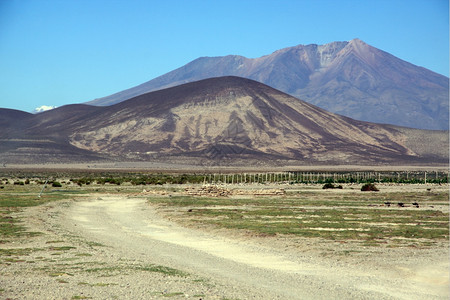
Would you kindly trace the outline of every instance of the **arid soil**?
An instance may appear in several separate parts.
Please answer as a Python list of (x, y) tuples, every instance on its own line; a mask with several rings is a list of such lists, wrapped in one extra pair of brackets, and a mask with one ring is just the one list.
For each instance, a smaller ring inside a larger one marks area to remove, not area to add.
[(30, 230), (45, 233), (31, 238), (18, 240), (11, 244), (1, 246), (5, 249), (29, 249), (1, 262), (0, 295), (2, 299), (254, 299), (449, 299), (449, 253), (447, 245), (436, 246), (428, 249), (366, 247), (307, 239), (291, 239), (284, 237), (256, 237), (239, 235), (223, 230), (204, 230), (185, 228), (160, 216), (144, 197), (137, 195), (93, 194), (79, 197), (75, 200), (58, 202), (26, 209), (21, 216)]
[(284, 162), (278, 166), (263, 166), (257, 163), (249, 165), (236, 167), (237, 166), (214, 166), (196, 165), (187, 163), (185, 164), (165, 162), (153, 162), (145, 161), (143, 162), (88, 163), (56, 164), (5, 164), (3, 170), (13, 172), (17, 170), (46, 171), (62, 171), (71, 170), (87, 172), (88, 171), (110, 171), (127, 172), (134, 171), (157, 172), (174, 172), (191, 173), (195, 172), (204, 173), (222, 173), (255, 172), (285, 172), (286, 170), (297, 171), (331, 172), (340, 171), (377, 171), (381, 172), (386, 171), (441, 171), (443, 172), (448, 170), (448, 164), (425, 165), (421, 166), (399, 165), (383, 165), (379, 166), (375, 165), (299, 165), (294, 162)]

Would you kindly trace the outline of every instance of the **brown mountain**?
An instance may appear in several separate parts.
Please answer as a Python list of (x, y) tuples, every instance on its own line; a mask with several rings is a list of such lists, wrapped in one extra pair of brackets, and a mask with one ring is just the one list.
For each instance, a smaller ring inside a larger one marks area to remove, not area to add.
[(253, 59), (235, 55), (220, 57), (203, 57), (195, 60), (182, 67), (140, 85), (109, 96), (88, 102), (88, 104), (104, 106), (114, 104), (151, 91), (212, 77), (233, 75), (253, 79), (275, 88), (327, 110), (359, 120), (425, 129), (449, 130), (449, 78), (420, 67), (416, 66), (369, 45), (358, 39), (347, 42), (335, 42), (323, 45), (301, 45), (283, 49), (262, 57)]
[(331, 164), (442, 163), (448, 161), (448, 132), (418, 130), (358, 121), (331, 113), (253, 80), (236, 77), (219, 77), (186, 84), (145, 94), (112, 106), (100, 107), (84, 105), (69, 105), (36, 115), (0, 110), (0, 115), (14, 113), (22, 117), (17, 120), (13, 119), (0, 127), (0, 137), (4, 146), (0, 148), (0, 159), (7, 162), (17, 160), (25, 162), (28, 154), (31, 162), (61, 160), (65, 162), (112, 159), (119, 160), (171, 160), (201, 163), (231, 164), (236, 160), (260, 160), (270, 164), (276, 160), (292, 160), (307, 164)]

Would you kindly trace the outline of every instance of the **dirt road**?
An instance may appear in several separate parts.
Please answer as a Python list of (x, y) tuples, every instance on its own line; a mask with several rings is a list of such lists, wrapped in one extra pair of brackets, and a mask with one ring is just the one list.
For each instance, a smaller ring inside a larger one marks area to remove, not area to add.
[(247, 299), (448, 299), (448, 257), (440, 257), (445, 251), (424, 257), (418, 252), (418, 257), (402, 256), (401, 252), (393, 250), (393, 255), (374, 257), (369, 255), (351, 258), (337, 259), (309, 251), (284, 251), (278, 247), (223, 236), (185, 228), (160, 217), (143, 198), (132, 198), (102, 195), (92, 199), (73, 202), (66, 208), (61, 211), (59, 226), (72, 233), (107, 246), (120, 257), (137, 259), (141, 261), (167, 266), (219, 282), (224, 288), (239, 289), (238, 298)]

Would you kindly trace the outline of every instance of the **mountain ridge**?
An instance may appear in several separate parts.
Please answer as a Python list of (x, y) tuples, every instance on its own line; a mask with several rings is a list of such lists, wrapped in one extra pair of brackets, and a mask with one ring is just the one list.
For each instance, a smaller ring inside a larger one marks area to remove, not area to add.
[(388, 53), (373, 47), (358, 39), (347, 42), (334, 42), (324, 45), (310, 44), (284, 48), (258, 58), (248, 58), (237, 55), (198, 58), (179, 68), (137, 86), (106, 97), (87, 102), (92, 105), (109, 105), (152, 91), (212, 77), (227, 76), (237, 76), (256, 80), (327, 110), (359, 120), (425, 129), (449, 130), (448, 79), (444, 76), (402, 60)]

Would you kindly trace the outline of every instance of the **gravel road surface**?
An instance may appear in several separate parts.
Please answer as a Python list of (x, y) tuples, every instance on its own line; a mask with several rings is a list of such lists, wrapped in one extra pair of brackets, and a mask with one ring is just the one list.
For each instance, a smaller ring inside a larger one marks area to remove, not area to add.
[[(363, 299), (449, 299), (449, 270), (448, 248), (438, 247), (427, 249), (405, 249), (353, 246), (329, 242), (320, 243), (310, 239), (286, 241), (286, 237), (257, 237), (237, 235), (224, 230), (203, 230), (183, 227), (163, 217), (142, 197), (107, 194), (98, 194), (74, 200), (63, 201), (26, 209), (20, 216), (31, 231), (43, 231), (43, 235), (6, 245), (8, 249), (29, 249), (26, 255), (13, 257), (0, 263), (0, 298), (5, 299)], [(148, 266), (163, 266), (160, 271)], [(342, 253), (336, 255), (325, 253)]]
[(137, 257), (171, 267), (217, 280), (226, 286), (238, 287), (251, 293), (241, 298), (294, 299), (430, 299), (445, 296), (447, 288), (439, 285), (448, 273), (443, 264), (422, 266), (415, 270), (406, 265), (401, 266), (400, 262), (384, 263), (369, 269), (363, 264), (353, 266), (335, 263), (328, 259), (322, 259), (315, 255), (299, 253), (295, 255), (290, 252), (282, 253), (277, 249), (246, 241), (228, 238), (181, 227), (160, 217), (142, 198), (128, 198), (109, 196), (90, 201), (77, 202), (66, 211), (68, 224), (72, 221), (80, 235), (110, 246), (128, 256)]

